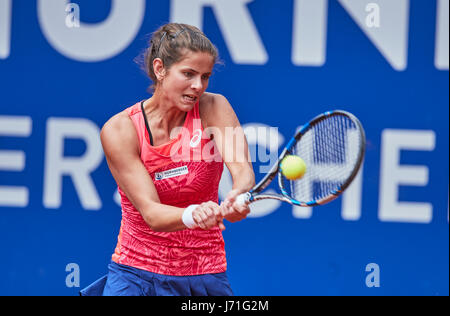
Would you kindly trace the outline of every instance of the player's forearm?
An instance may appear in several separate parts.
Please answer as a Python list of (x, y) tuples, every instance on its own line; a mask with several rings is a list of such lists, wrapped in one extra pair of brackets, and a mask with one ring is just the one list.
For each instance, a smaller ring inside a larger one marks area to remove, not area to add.
[(247, 165), (241, 167), (236, 170), (232, 176), (233, 180), (233, 185), (232, 189), (234, 190), (238, 190), (242, 192), (245, 192), (250, 190), (255, 184), (255, 175), (253, 169), (251, 165)]
[(153, 231), (160, 232), (172, 232), (187, 229), (186, 225), (182, 222), (182, 216), (185, 209), (159, 203), (151, 203), (141, 212), (144, 219), (147, 224)]

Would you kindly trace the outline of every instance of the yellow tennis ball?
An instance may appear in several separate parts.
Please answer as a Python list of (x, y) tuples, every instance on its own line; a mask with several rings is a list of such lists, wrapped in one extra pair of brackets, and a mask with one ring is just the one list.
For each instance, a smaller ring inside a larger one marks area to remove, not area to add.
[(282, 174), (288, 179), (291, 180), (297, 180), (303, 177), (306, 171), (306, 165), (303, 159), (298, 156), (294, 155), (287, 155), (282, 161), (280, 166)]

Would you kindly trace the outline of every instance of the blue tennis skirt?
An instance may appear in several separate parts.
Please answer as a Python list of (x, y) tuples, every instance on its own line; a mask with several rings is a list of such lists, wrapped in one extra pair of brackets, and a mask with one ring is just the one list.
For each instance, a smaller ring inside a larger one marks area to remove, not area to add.
[(108, 266), (109, 272), (107, 274), (79, 292), (81, 296), (232, 296), (233, 294), (226, 273), (209, 274), (189, 276), (171, 276), (158, 274), (128, 266), (111, 261)]

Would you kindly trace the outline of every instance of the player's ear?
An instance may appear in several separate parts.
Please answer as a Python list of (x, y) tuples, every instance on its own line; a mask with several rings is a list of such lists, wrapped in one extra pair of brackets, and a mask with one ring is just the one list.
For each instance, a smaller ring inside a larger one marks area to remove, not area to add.
[(153, 61), (153, 70), (158, 81), (162, 81), (163, 80), (165, 75), (166, 75), (166, 70), (165, 70), (163, 61), (159, 58), (155, 58)]

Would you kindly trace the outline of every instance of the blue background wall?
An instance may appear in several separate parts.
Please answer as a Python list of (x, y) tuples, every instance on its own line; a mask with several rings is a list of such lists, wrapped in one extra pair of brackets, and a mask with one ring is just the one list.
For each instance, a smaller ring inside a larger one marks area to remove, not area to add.
[[(238, 61), (232, 54), (217, 18), (218, 9), (208, 6), (203, 9), (202, 28), (219, 49), (224, 65), (216, 68), (208, 90), (225, 95), (233, 106), (242, 124), (249, 127), (259, 124), (275, 127), (286, 141), (298, 126), (322, 111), (338, 108), (353, 112), (364, 124), (368, 143), (362, 178), (359, 214), (351, 220), (343, 215), (342, 199), (315, 209), (307, 216), (297, 216), (290, 205), (280, 205), (268, 211), (263, 204), (245, 221), (228, 225), (225, 233), (229, 278), (236, 295), (449, 295), (449, 233), (448, 218), (449, 108), (448, 41), (446, 66), (436, 67), (435, 60), (437, 1), (423, 0), (402, 1), (407, 4), (407, 51), (405, 69), (395, 69), (360, 27), (341, 1), (327, 0), (325, 61), (320, 65), (295, 65), (292, 59), (294, 13), (294, 1), (253, 0), (245, 6), (267, 53), (266, 62)], [(23, 152), (25, 159), (22, 167), (11, 171), (11, 158), (0, 158), (0, 193), (5, 186), (27, 188), (28, 196), (20, 206), (0, 201), (0, 295), (76, 295), (79, 290), (105, 273), (117, 240), (121, 217), (120, 208), (114, 200), (115, 184), (103, 158), (89, 174), (102, 204), (92, 209), (82, 204), (71, 176), (62, 176), (61, 206), (51, 207), (45, 200), (46, 164), (49, 158), (49, 126), (54, 118), (86, 119), (99, 129), (108, 118), (149, 95), (146, 91), (149, 81), (133, 60), (146, 46), (149, 33), (170, 20), (176, 1), (147, 0), (142, 24), (130, 44), (110, 58), (93, 62), (80, 61), (66, 56), (52, 45), (42, 30), (37, 1), (15, 0), (12, 6), (10, 51), (0, 58), (0, 125), (0, 153)], [(434, 136), (435, 143), (430, 150), (406, 149), (400, 151), (400, 165), (427, 168), (426, 181), (422, 185), (400, 184), (395, 198), (398, 203), (427, 203), (432, 208), (429, 220), (413, 220), (407, 214), (395, 221), (382, 215), (391, 212), (379, 204), (386, 194), (382, 184), (393, 182), (389, 178), (382, 181), (383, 169), (393, 161), (383, 159), (382, 147), (391, 139), (381, 137), (387, 131), (401, 131), (414, 138), (415, 132)], [(100, 23), (108, 17), (114, 0), (77, 0), (82, 23)], [(86, 154), (88, 145), (82, 138), (64, 138), (64, 157), (79, 158)], [(5, 125), (17, 118), (30, 122), (30, 131), (21, 136), (7, 134)], [(365, 271), (370, 262), (379, 265), (380, 287), (367, 287), (366, 280), (375, 271)], [(386, 1), (361, 1), (380, 5), (380, 28), (393, 26), (382, 18), (389, 8)], [(66, 282), (73, 271), (65, 267), (74, 262), (79, 268), (79, 288)], [(260, 166), (268, 164), (253, 156), (257, 179), (261, 179)], [(8, 0), (0, 0), (0, 10), (5, 10)], [(228, 183), (224, 181), (221, 191), (226, 192)], [(247, 38), (235, 38), (243, 43)]]

